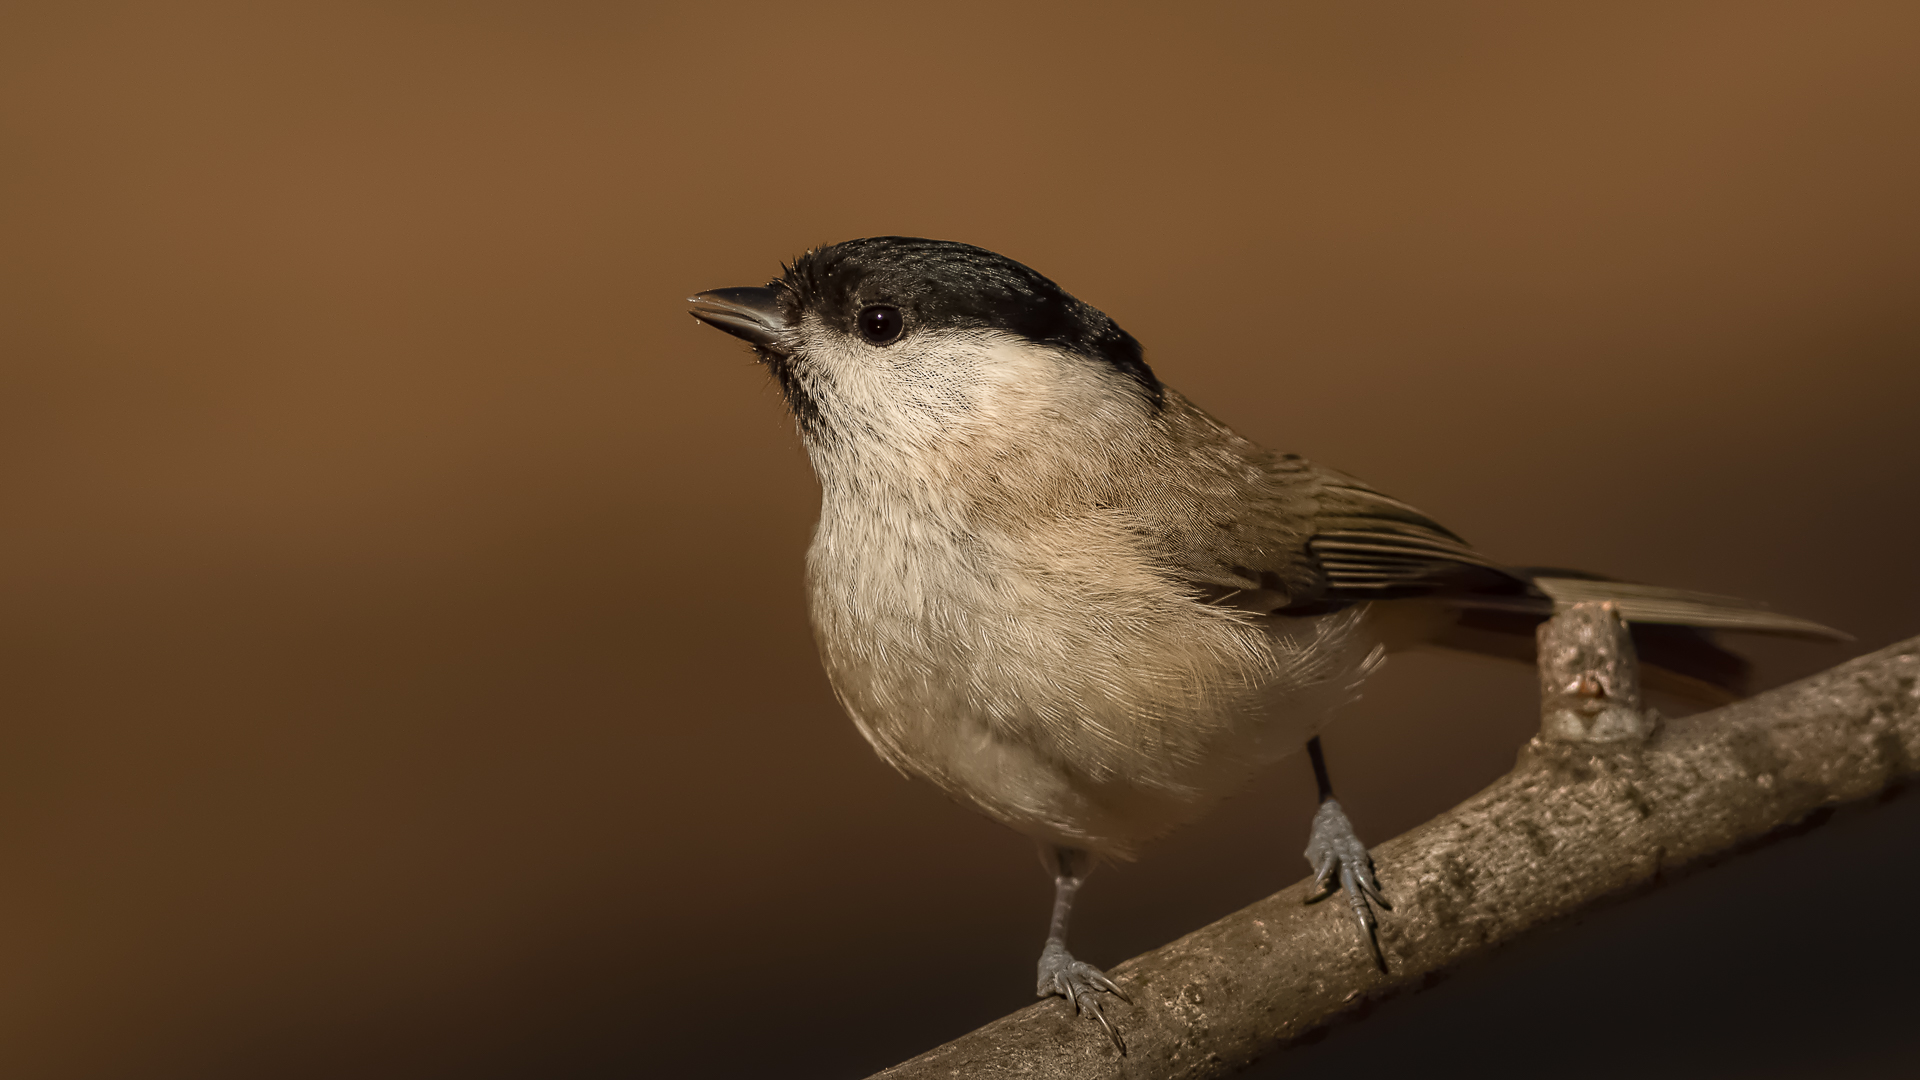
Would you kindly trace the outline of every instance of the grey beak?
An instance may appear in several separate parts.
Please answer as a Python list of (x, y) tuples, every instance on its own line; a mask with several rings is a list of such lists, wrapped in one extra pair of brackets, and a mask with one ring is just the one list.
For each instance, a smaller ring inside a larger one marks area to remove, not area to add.
[(778, 292), (772, 288), (744, 287), (706, 291), (689, 298), (691, 314), (698, 320), (762, 348), (779, 349), (783, 338), (793, 327), (781, 313)]

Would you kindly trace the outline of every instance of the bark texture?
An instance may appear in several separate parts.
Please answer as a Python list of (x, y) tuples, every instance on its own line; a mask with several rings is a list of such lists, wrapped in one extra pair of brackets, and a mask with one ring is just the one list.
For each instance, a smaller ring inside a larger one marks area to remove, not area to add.
[(1108, 970), (1135, 1004), (1107, 1003), (1128, 1044), (1124, 1057), (1063, 999), (1042, 1001), (878, 1075), (893, 1080), (955, 1076), (972, 1078), (1215, 1077), (1226, 1075), (1376, 999), (1417, 988), (1429, 977), (1545, 923), (1651, 882), (1667, 871), (1760, 838), (1827, 806), (1878, 796), (1920, 769), (1920, 638), (1914, 638), (1797, 683), (1709, 713), (1645, 726), (1650, 733), (1621, 739), (1614, 723), (1601, 739), (1568, 739), (1567, 702), (1551, 698), (1556, 687), (1577, 695), (1582, 665), (1604, 673), (1616, 659), (1578, 635), (1589, 658), (1565, 657), (1548, 688), (1547, 737), (1530, 741), (1513, 771), (1441, 817), (1373, 849), (1382, 884), (1396, 908), (1379, 929), (1389, 973), (1377, 971), (1344, 903), (1304, 904), (1312, 883), (1305, 880), (1171, 943)]

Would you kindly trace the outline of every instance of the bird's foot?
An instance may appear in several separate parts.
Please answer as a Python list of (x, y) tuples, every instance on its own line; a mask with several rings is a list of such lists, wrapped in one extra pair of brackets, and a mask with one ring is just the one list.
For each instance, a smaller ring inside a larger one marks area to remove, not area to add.
[(1105, 1015), (1098, 994), (1109, 993), (1131, 1005), (1131, 999), (1098, 968), (1075, 959), (1058, 940), (1049, 940), (1038, 963), (1037, 997), (1057, 995), (1067, 998), (1074, 1006), (1077, 1014), (1091, 1013), (1101, 1024), (1118, 1051), (1124, 1056), (1126, 1048), (1117, 1030)]
[(1385, 973), (1387, 966), (1377, 938), (1377, 922), (1371, 905), (1376, 904), (1384, 910), (1393, 910), (1381, 893), (1371, 858), (1336, 800), (1329, 799), (1322, 803), (1314, 818), (1305, 856), (1313, 867), (1317, 892), (1308, 898), (1308, 904), (1325, 899), (1337, 888), (1344, 889), (1378, 968)]

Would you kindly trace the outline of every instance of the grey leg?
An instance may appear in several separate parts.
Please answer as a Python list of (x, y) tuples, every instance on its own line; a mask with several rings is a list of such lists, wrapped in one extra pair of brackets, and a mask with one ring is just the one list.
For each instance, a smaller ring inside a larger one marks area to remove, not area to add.
[(1333, 795), (1318, 736), (1307, 743), (1319, 790), (1320, 806), (1314, 818), (1305, 855), (1314, 870), (1318, 892), (1307, 900), (1312, 904), (1331, 895), (1336, 885), (1346, 891), (1351, 906), (1379, 970), (1387, 972), (1387, 965), (1377, 939), (1377, 921), (1369, 902), (1390, 911), (1392, 907), (1381, 894), (1371, 858)]
[(1125, 1046), (1117, 1030), (1105, 1016), (1097, 993), (1110, 993), (1131, 1004), (1130, 999), (1099, 969), (1075, 959), (1067, 949), (1065, 940), (1071, 907), (1078, 889), (1091, 869), (1092, 860), (1086, 851), (1048, 846), (1042, 849), (1042, 860), (1054, 874), (1055, 897), (1049, 934), (1038, 963), (1037, 997), (1059, 995), (1069, 999), (1078, 1014), (1090, 1012), (1102, 1024), (1117, 1050), (1124, 1056)]

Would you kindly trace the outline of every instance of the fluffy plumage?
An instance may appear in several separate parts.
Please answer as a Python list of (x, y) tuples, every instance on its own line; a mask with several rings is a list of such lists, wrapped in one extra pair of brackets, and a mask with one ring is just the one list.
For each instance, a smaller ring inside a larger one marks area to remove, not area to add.
[[(840, 699), (880, 756), (1043, 842), (1117, 856), (1201, 812), (1263, 764), (1303, 746), (1389, 650), (1424, 643), (1530, 657), (1532, 626), (1560, 600), (1615, 596), (1640, 620), (1802, 634), (1832, 632), (1727, 599), (1500, 566), (1418, 511), (1340, 473), (1253, 445), (1157, 380), (1132, 336), (1033, 270), (977, 247), (885, 236), (810, 251), (765, 290), (745, 290), (749, 333), (701, 316), (755, 342), (792, 404), (823, 489), (821, 519), (807, 563), (813, 617), (823, 660)], [(1737, 660), (1697, 632), (1677, 630), (1667, 649), (1691, 685), (1733, 687), (1745, 673)], [(861, 320), (876, 307), (897, 309), (905, 328), (891, 341), (864, 338)]]

